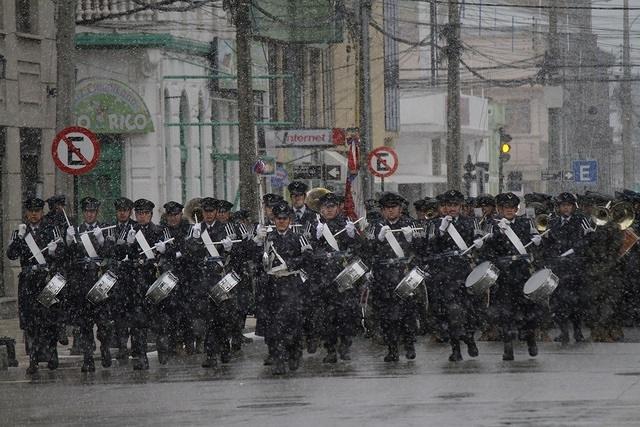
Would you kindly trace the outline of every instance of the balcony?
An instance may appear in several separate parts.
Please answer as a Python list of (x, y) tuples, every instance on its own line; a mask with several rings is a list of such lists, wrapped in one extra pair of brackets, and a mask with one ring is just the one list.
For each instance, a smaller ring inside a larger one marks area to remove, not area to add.
[(156, 21), (158, 13), (156, 10), (148, 9), (137, 12), (131, 12), (141, 8), (146, 4), (150, 4), (158, 2), (158, 0), (78, 0), (76, 10), (76, 21), (91, 20), (111, 16), (112, 18), (105, 19), (105, 22), (145, 22)]

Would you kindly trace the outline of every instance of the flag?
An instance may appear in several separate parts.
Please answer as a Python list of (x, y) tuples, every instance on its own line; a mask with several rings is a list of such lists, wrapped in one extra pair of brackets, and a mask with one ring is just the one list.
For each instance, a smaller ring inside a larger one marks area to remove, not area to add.
[(347, 167), (348, 171), (345, 186), (345, 201), (344, 206), (345, 214), (350, 218), (354, 220), (358, 217), (358, 212), (361, 212), (364, 205), (360, 189), (358, 171), (359, 173), (359, 156), (360, 152), (359, 145), (359, 138), (354, 136), (347, 138), (347, 143), (349, 147), (347, 155)]

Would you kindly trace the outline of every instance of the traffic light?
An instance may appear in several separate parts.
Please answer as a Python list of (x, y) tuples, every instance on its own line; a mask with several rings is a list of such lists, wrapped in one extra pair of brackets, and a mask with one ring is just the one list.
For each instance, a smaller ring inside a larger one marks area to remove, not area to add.
[(499, 157), (501, 161), (505, 162), (509, 160), (510, 158), (511, 144), (510, 146), (509, 142), (513, 141), (511, 136), (505, 132), (504, 128), (500, 127), (499, 129), (500, 141), (500, 150)]

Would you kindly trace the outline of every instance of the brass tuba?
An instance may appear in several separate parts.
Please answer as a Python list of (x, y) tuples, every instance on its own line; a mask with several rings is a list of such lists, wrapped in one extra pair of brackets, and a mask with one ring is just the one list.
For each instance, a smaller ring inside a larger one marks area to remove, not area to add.
[(624, 231), (632, 225), (635, 219), (635, 212), (631, 203), (627, 202), (619, 202), (612, 206), (609, 204), (605, 207), (595, 207), (592, 212), (592, 218), (595, 224), (599, 226), (605, 225), (609, 223), (614, 223), (619, 229)]
[(306, 198), (306, 203), (309, 208), (316, 212), (319, 212), (320, 208), (319, 200), (322, 196), (326, 194), (331, 193), (331, 191), (325, 188), (319, 187), (310, 189), (307, 193)]
[(548, 228), (549, 224), (549, 215), (544, 213), (542, 214), (537, 215), (534, 219), (534, 225), (538, 232), (541, 233), (545, 232)]
[(198, 221), (202, 221), (203, 216), (202, 213), (201, 202), (202, 198), (197, 197), (188, 201), (184, 209), (184, 215), (189, 221), (192, 225), (196, 222), (195, 218), (197, 215)]

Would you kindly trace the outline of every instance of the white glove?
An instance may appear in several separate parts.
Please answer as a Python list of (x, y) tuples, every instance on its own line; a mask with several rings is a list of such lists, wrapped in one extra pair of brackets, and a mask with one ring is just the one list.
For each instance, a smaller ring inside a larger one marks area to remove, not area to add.
[(316, 239), (318, 239), (319, 240), (322, 236), (325, 225), (324, 223), (318, 222), (317, 226), (316, 227)]
[(49, 255), (53, 256), (54, 255), (57, 248), (57, 244), (54, 240), (47, 245), (47, 250)]
[(347, 235), (351, 238), (354, 238), (356, 233), (356, 227), (354, 223), (352, 221), (348, 220), (347, 221), (345, 227)]
[(197, 223), (192, 226), (192, 237), (196, 239), (197, 239), (201, 237), (201, 223)]
[(531, 241), (533, 242), (535, 246), (539, 246), (542, 242), (542, 237), (539, 235), (537, 234), (531, 237)]
[(303, 253), (307, 251), (311, 251), (313, 249), (310, 243), (307, 242), (307, 244), (301, 246), (301, 250)]
[(448, 216), (443, 217), (440, 224), (439, 229), (442, 232), (446, 231), (452, 220), (452, 217), (447, 215)]
[(21, 239), (23, 239), (26, 234), (27, 228), (26, 224), (20, 224), (18, 227), (18, 237)]
[(233, 244), (233, 243), (230, 237), (225, 237), (221, 242), (225, 251), (227, 252), (231, 251)]
[(387, 239), (385, 237), (387, 232), (390, 231), (390, 227), (387, 225), (386, 225), (382, 227), (381, 228), (377, 237), (379, 241), (383, 242), (384, 241)]
[(176, 251), (175, 256), (176, 260), (177, 258), (181, 258), (182, 256), (182, 255), (180, 251)]
[(94, 236), (96, 239), (98, 244), (101, 246), (104, 244), (105, 240), (102, 230), (98, 225), (93, 231)]
[(374, 275), (373, 275), (372, 271), (368, 271), (365, 275), (365, 279), (368, 281), (372, 281), (374, 279)]
[(156, 251), (157, 250), (159, 253), (164, 254), (166, 251), (166, 243), (160, 241), (155, 244)]
[(67, 244), (71, 244), (74, 242), (75, 228), (71, 225), (69, 225), (66, 230), (66, 240)]
[(484, 239), (480, 238), (474, 240), (474, 244), (475, 248), (479, 249), (482, 248), (482, 247), (484, 243)]
[(259, 224), (256, 230), (256, 234), (253, 240), (256, 244), (261, 245), (263, 244), (266, 238), (267, 234), (267, 228), (265, 227), (261, 224)]
[(413, 239), (413, 230), (411, 227), (407, 226), (403, 227), (402, 226), (401, 230), (404, 236), (406, 241), (409, 243), (411, 243)]
[(133, 244), (135, 241), (136, 230), (131, 229), (130, 230), (127, 234), (127, 236), (126, 240), (128, 244)]

